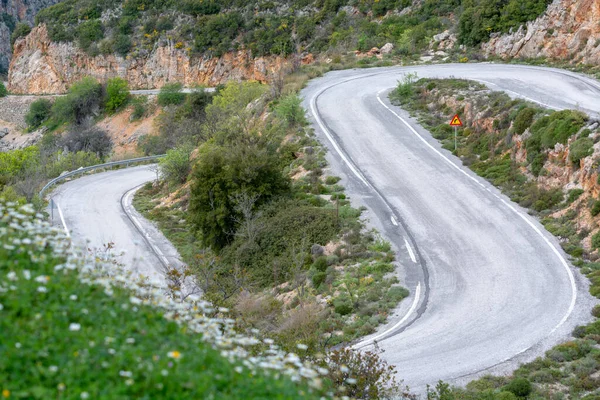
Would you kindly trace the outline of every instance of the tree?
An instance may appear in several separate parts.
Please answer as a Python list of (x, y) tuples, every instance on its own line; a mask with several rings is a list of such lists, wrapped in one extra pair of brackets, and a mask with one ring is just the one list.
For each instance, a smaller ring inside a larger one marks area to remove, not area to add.
[(162, 176), (167, 182), (178, 184), (186, 183), (191, 167), (191, 162), (190, 157), (192, 149), (190, 146), (183, 146), (167, 151), (166, 156), (159, 161), (159, 164)]
[(204, 246), (210, 246), (214, 251), (219, 251), (233, 240), (239, 214), (236, 210), (236, 202), (231, 200), (238, 194), (246, 192), (248, 196), (258, 195), (257, 206), (267, 201), (273, 197), (289, 191), (289, 179), (283, 175), (279, 167), (276, 154), (270, 154), (264, 149), (257, 146), (241, 146), (221, 147), (209, 142), (201, 146), (198, 161), (194, 169), (189, 210), (191, 220), (195, 227), (202, 232), (202, 238)]
[(118, 78), (109, 79), (106, 86), (106, 100), (105, 109), (110, 113), (114, 112), (126, 104), (129, 100), (130, 94), (127, 81), (124, 79), (117, 77)]
[(26, 122), (31, 129), (34, 129), (38, 127), (50, 117), (51, 113), (52, 106), (52, 102), (46, 99), (41, 98), (33, 102), (30, 106), (29, 112), (26, 114), (25, 119)]
[(68, 148), (69, 151), (74, 152), (89, 152), (97, 154), (101, 158), (103, 158), (109, 154), (112, 148), (112, 141), (106, 131), (94, 126), (88, 129), (75, 128), (69, 131), (65, 137), (61, 140), (61, 145)]
[(73, 84), (69, 89), (67, 95), (56, 99), (52, 107), (52, 117), (59, 123), (67, 122), (82, 126), (91, 116), (99, 114), (100, 107), (103, 101), (103, 94), (102, 87), (95, 78), (86, 77), (81, 80)]

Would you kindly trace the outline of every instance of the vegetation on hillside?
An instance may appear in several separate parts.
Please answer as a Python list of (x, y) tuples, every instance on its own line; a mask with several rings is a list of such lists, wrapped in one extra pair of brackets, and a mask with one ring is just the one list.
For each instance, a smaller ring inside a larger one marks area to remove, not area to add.
[(462, 44), (475, 45), (487, 39), (492, 32), (506, 31), (538, 16), (544, 11), (550, 0), (429, 0), (414, 2), (407, 0), (299, 0), (246, 2), (237, 0), (219, 1), (109, 0), (98, 1), (84, 0), (67, 0), (41, 11), (36, 18), (36, 23), (43, 23), (48, 26), (51, 39), (55, 41), (76, 41), (81, 48), (91, 55), (115, 53), (122, 55), (144, 56), (150, 53), (156, 44), (170, 44), (191, 54), (219, 56), (228, 51), (248, 48), (254, 56), (273, 55), (288, 55), (305, 52), (321, 53), (327, 51), (369, 50), (389, 42), (395, 45), (399, 55), (410, 56), (427, 46), (433, 35), (449, 28), (456, 29)]
[[(587, 117), (576, 110), (550, 111), (528, 102), (511, 98), (504, 93), (487, 90), (483, 85), (472, 81), (416, 79), (411, 77), (402, 81), (390, 98), (415, 115), (449, 151), (454, 151), (454, 132), (447, 124), (455, 113), (460, 113), (466, 126), (458, 129), (458, 149), (455, 153), (474, 171), (500, 188), (516, 202), (532, 210), (550, 232), (558, 237), (564, 250), (572, 256), (572, 262), (591, 280), (590, 294), (600, 298), (599, 262), (600, 236), (597, 232), (600, 221), (593, 219), (588, 223), (584, 220), (600, 214), (600, 202), (589, 192), (577, 187), (565, 192), (563, 186), (549, 185), (545, 179), (550, 168), (577, 169), (593, 155), (593, 147), (600, 139), (600, 133), (584, 129), (588, 124)], [(545, 356), (523, 365), (513, 373), (512, 377), (486, 377), (469, 383), (465, 391), (441, 383), (432, 389), (431, 399), (450, 399), (575, 398), (595, 399), (600, 391), (598, 372), (600, 368), (600, 319), (588, 325), (575, 328), (572, 339), (546, 352)], [(468, 109), (478, 118), (469, 121), (464, 114), (468, 102)], [(600, 312), (597, 306), (591, 313), (600, 318)]]
[[(149, 184), (136, 195), (134, 205), (148, 217), (157, 221), (160, 227), (179, 250), (205, 295), (217, 304), (232, 309), (242, 328), (271, 332), (283, 348), (292, 349), (299, 342), (306, 344), (307, 354), (317, 354), (336, 344), (370, 333), (387, 318), (389, 311), (409, 293), (406, 289), (396, 285), (392, 249), (373, 232), (366, 232), (359, 219), (361, 211), (351, 207), (335, 177), (322, 177), (325, 164), (323, 151), (310, 133), (299, 98), (293, 93), (278, 97), (267, 86), (255, 83), (228, 83), (209, 101), (198, 93), (188, 94), (182, 104), (166, 107), (159, 119), (160, 136), (142, 140), (140, 146), (151, 154), (155, 145), (161, 151), (165, 143), (174, 148), (161, 163), (163, 174), (161, 183)], [(169, 206), (156, 206), (168, 196)]]
[(41, 98), (33, 102), (25, 118), (30, 130), (44, 129), (42, 140), (34, 146), (0, 153), (0, 197), (21, 203), (32, 202), (37, 206), (43, 206), (36, 195), (47, 180), (58, 177), (61, 173), (83, 167), (102, 163), (111, 155), (113, 144), (107, 133), (93, 124), (106, 113), (112, 113), (125, 107), (130, 99), (126, 81), (119, 78), (111, 79), (104, 86), (91, 78), (85, 78), (70, 87), (67, 94), (53, 101)]
[[(41, 220), (30, 205), (17, 208), (13, 203), (0, 202), (0, 329), (2, 333), (0, 344), (0, 388), (3, 398), (45, 399), (50, 398), (87, 399), (148, 398), (183, 399), (213, 398), (234, 399), (245, 398), (294, 399), (319, 398), (331, 390), (329, 379), (325, 376), (328, 372), (304, 361), (294, 354), (280, 351), (268, 341), (236, 333), (226, 319), (208, 303), (192, 296), (182, 300), (174, 293), (131, 276), (102, 253), (81, 257), (71, 252), (68, 238)], [(335, 366), (326, 364), (333, 372)]]

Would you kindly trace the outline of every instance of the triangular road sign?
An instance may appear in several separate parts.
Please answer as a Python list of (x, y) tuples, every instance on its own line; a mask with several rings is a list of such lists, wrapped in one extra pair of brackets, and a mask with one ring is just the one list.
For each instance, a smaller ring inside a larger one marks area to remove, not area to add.
[(463, 126), (463, 124), (461, 120), (460, 119), (458, 114), (456, 114), (452, 119), (450, 123), (450, 126)]

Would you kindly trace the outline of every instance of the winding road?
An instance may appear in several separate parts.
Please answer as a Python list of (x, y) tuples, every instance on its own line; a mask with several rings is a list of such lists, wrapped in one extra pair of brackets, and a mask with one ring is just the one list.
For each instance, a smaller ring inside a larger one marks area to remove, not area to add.
[[(568, 262), (557, 241), (539, 223), (488, 183), (464, 167), (405, 112), (389, 103), (387, 94), (407, 72), (415, 72), (421, 77), (456, 77), (477, 80), (496, 90), (505, 90), (512, 96), (520, 96), (552, 108), (577, 108), (595, 117), (600, 109), (600, 82), (569, 72), (525, 66), (486, 64), (447, 64), (426, 66), (347, 70), (329, 73), (309, 83), (301, 94), (317, 135), (328, 148), (332, 173), (340, 175), (354, 203), (367, 205), (366, 217), (394, 246), (398, 255), (398, 273), (412, 294), (400, 306), (390, 321), (375, 334), (353, 346), (367, 349), (376, 341), (387, 361), (397, 366), (398, 376), (418, 392), (441, 379), (460, 385), (481, 374), (509, 372), (521, 362), (530, 360), (569, 335), (574, 326), (587, 322), (593, 301), (587, 292), (587, 283)], [(52, 194), (63, 212), (65, 223), (76, 242), (99, 246), (111, 240), (126, 253), (122, 260), (145, 274), (160, 273), (160, 261), (123, 211), (121, 201), (129, 190), (155, 177), (145, 166), (87, 176), (62, 185)], [(168, 245), (155, 233), (160, 248)]]

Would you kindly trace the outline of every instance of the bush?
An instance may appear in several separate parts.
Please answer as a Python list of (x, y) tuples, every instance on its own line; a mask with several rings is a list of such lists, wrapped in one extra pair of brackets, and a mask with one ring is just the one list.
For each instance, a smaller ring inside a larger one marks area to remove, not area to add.
[(102, 159), (106, 157), (110, 152), (112, 148), (112, 141), (107, 132), (95, 126), (87, 129), (79, 129), (75, 128), (69, 131), (65, 137), (61, 140), (61, 146), (65, 146), (72, 152), (88, 152), (96, 154)]
[(288, 95), (280, 100), (275, 109), (275, 114), (279, 117), (285, 120), (289, 126), (301, 126), (307, 123), (304, 110), (301, 104), (302, 102), (301, 98), (297, 94), (293, 93)]
[(28, 24), (19, 22), (16, 26), (14, 30), (11, 35), (11, 46), (14, 45), (15, 41), (21, 38), (26, 36), (30, 33), (31, 29), (31, 28)]
[(112, 48), (115, 52), (125, 58), (132, 48), (132, 44), (131, 40), (128, 35), (120, 34), (113, 39)]
[(172, 150), (168, 150), (165, 156), (159, 162), (160, 169), (163, 179), (170, 183), (179, 184), (185, 183), (191, 170), (191, 162), (190, 157), (192, 149), (190, 146), (182, 146)]
[(503, 388), (504, 390), (512, 393), (518, 397), (527, 397), (531, 393), (532, 389), (532, 385), (527, 379), (523, 378), (515, 378), (510, 382)]
[(36, 129), (43, 123), (51, 116), (52, 102), (46, 99), (42, 98), (34, 101), (30, 106), (29, 111), (25, 117), (25, 121), (30, 129)]
[(130, 95), (127, 81), (124, 79), (116, 77), (116, 78), (109, 79), (106, 85), (106, 101), (105, 108), (107, 112), (112, 113), (126, 105), (129, 99)]
[(599, 248), (600, 250), (600, 232), (599, 232), (595, 234), (594, 234), (591, 239), (591, 243), (592, 249), (598, 250)]
[(250, 196), (259, 195), (257, 206), (263, 204), (271, 198), (289, 191), (289, 179), (283, 175), (279, 168), (279, 160), (275, 154), (271, 154), (264, 149), (257, 146), (236, 146), (225, 148), (208, 143), (201, 147), (197, 163), (194, 169), (189, 209), (190, 219), (196, 228), (202, 232), (202, 240), (205, 246), (209, 246), (215, 250), (220, 250), (232, 241), (236, 225), (236, 216), (235, 205), (230, 198), (236, 194), (244, 192)]
[(327, 259), (326, 257), (322, 256), (316, 259), (313, 265), (314, 269), (318, 271), (325, 272), (328, 266)]
[(590, 138), (586, 137), (575, 140), (569, 147), (569, 158), (572, 163), (576, 164), (582, 159), (589, 156), (593, 154), (593, 147), (594, 141)]
[(317, 271), (312, 275), (311, 279), (313, 286), (313, 287), (317, 288), (326, 280), (327, 276), (326, 272), (321, 271)]
[(8, 91), (3, 82), (0, 82), (0, 98), (5, 97), (8, 95)]
[(349, 297), (345, 296), (340, 296), (336, 298), (335, 298), (333, 302), (335, 312), (341, 315), (347, 315), (351, 313), (352, 313), (353, 309), (354, 309), (352, 300)]
[(86, 77), (72, 85), (69, 89), (67, 95), (57, 98), (52, 107), (52, 119), (58, 124), (66, 122), (81, 125), (87, 122), (89, 118), (99, 115), (100, 108), (103, 101), (103, 94), (102, 87), (94, 78)]
[(530, 127), (533, 121), (535, 114), (535, 109), (526, 107), (519, 111), (514, 121), (513, 126), (513, 130), (515, 134), (520, 135), (525, 132), (526, 129)]
[[(572, 189), (568, 191), (567, 196), (567, 203), (570, 204), (577, 200), (584, 192), (584, 190), (579, 188), (575, 188), (577, 189)], [(600, 213), (600, 208), (599, 211)]]
[(182, 93), (183, 86), (179, 83), (165, 84), (160, 90), (158, 97), (158, 104), (162, 106), (175, 105), (179, 105), (183, 103), (186, 97), (185, 93)]
[(593, 216), (597, 216), (599, 213), (600, 215), (600, 200), (595, 200), (591, 208), (591, 215)]

